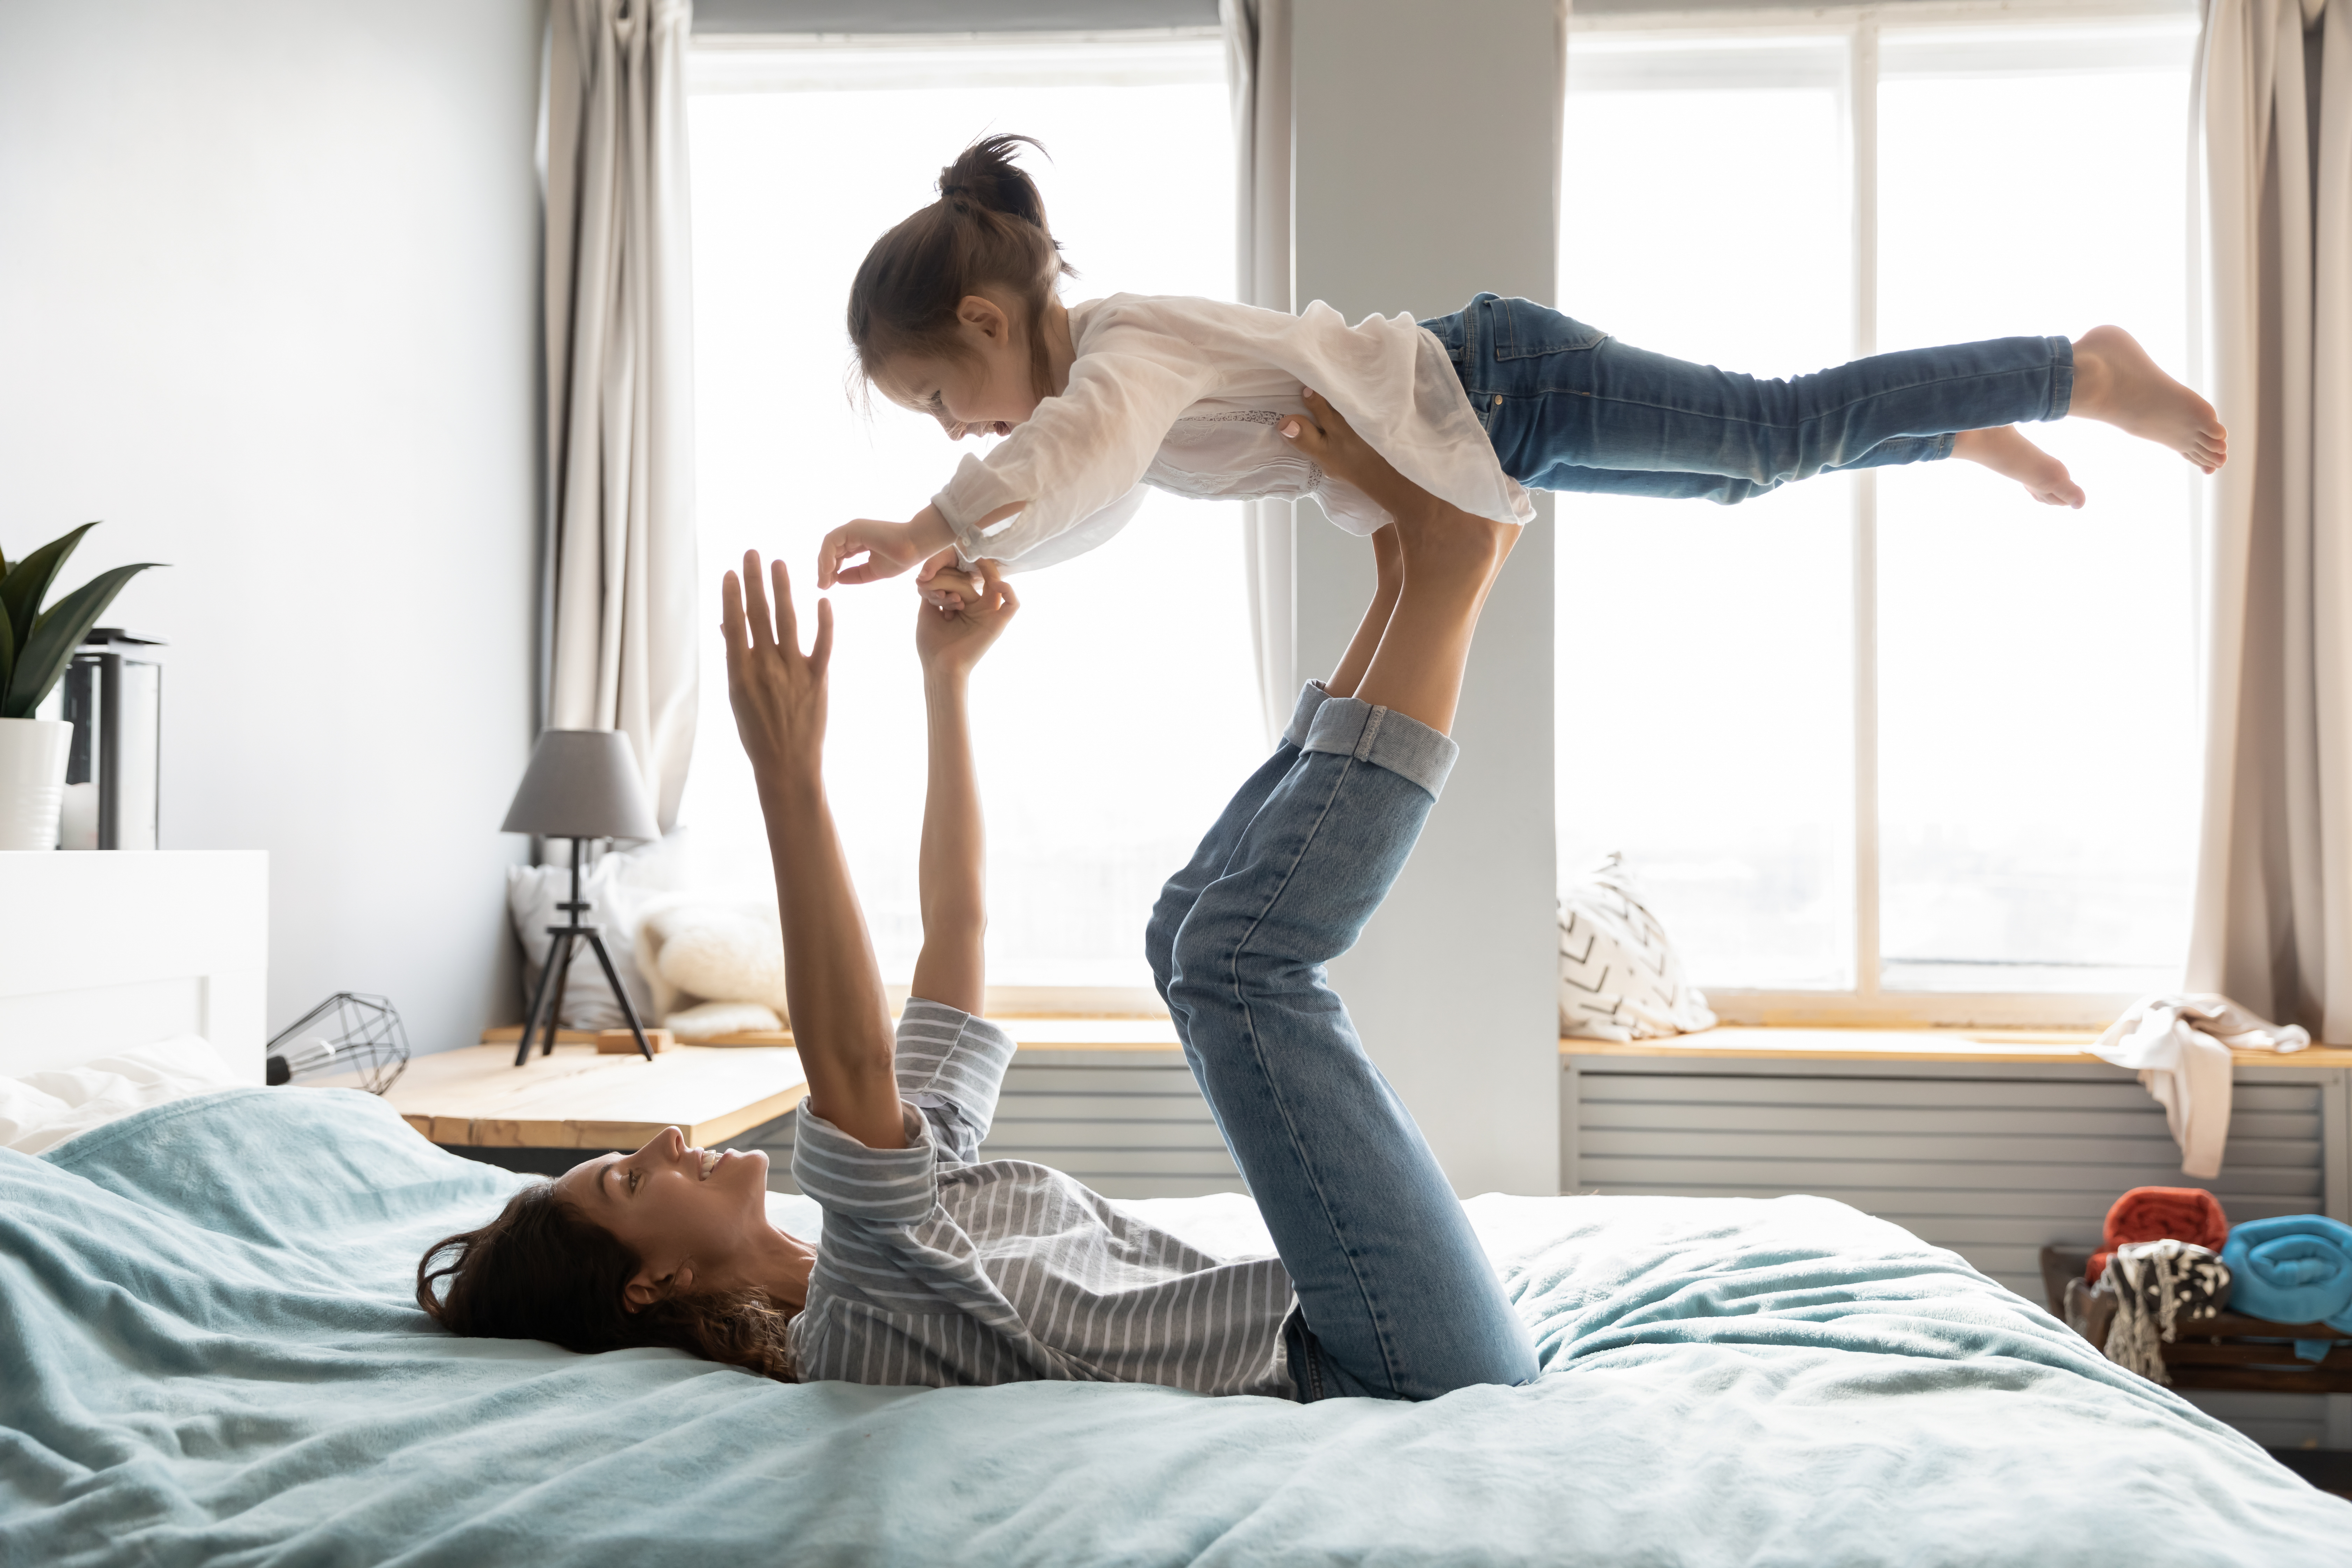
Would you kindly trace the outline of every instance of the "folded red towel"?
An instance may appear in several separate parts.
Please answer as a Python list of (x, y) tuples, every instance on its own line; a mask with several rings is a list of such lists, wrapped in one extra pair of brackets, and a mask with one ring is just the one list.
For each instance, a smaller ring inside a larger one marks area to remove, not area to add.
[(2220, 1252), (2227, 1239), (2230, 1226), (2221, 1204), (2209, 1191), (2194, 1188), (2145, 1186), (2129, 1190), (2116, 1201), (2106, 1215), (2101, 1249), (2093, 1255), (2086, 1269), (2086, 1283), (2098, 1283), (2116, 1247), (2169, 1237)]

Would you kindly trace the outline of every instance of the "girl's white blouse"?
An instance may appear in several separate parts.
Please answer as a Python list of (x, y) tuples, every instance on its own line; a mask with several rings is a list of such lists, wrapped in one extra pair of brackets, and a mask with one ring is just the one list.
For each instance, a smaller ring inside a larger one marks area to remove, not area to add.
[[(1069, 309), (1076, 357), (1066, 387), (984, 455), (968, 454), (933, 504), (953, 529), (965, 560), (990, 556), (1024, 570), (1054, 563), (1097, 546), (1123, 527), (1141, 503), (1141, 485), (1214, 500), (1313, 496), (1343, 530), (1366, 535), (1392, 520), (1376, 502), (1307, 459), (1276, 427), (1283, 417), (1306, 412), (1299, 390), (1311, 386), (1407, 479), (1465, 512), (1522, 524), (1534, 517), (1526, 491), (1503, 472), (1443, 344), (1408, 315), (1370, 316), (1352, 327), (1319, 300), (1297, 315), (1195, 298), (1118, 295)], [(1003, 506), (1019, 502), (1023, 510), (985, 533), (973, 524)]]

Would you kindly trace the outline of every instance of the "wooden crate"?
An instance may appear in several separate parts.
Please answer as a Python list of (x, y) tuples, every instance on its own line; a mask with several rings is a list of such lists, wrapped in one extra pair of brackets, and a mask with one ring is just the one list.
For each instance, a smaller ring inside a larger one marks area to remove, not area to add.
[[(2340, 1331), (2319, 1324), (2284, 1324), (2226, 1311), (2213, 1318), (2177, 1325), (2175, 1342), (2159, 1347), (2175, 1388), (2297, 1394), (2352, 1394), (2352, 1346)], [(2047, 1247), (2042, 1250), (2042, 1271), (2050, 1310), (2064, 1321), (2063, 1290), (2067, 1280), (2083, 1279), (2091, 1255), (2090, 1249)], [(2296, 1358), (2292, 1341), (2324, 1340), (2335, 1342), (2323, 1362), (2313, 1363)]]

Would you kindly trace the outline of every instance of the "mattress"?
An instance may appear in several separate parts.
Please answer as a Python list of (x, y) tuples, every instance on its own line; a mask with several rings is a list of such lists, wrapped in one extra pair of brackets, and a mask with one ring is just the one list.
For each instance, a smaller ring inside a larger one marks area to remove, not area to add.
[[(1469, 1211), (1537, 1337), (1546, 1374), (1525, 1388), (1473, 1387), (1425, 1404), (1214, 1398), (1150, 1386), (1044, 1383), (942, 1391), (776, 1383), (662, 1350), (578, 1356), (541, 1342), (453, 1339), (413, 1307), (414, 1265), (427, 1243), (483, 1220), (523, 1178), (435, 1150), (372, 1097), (341, 1090), (234, 1089), (142, 1110), (34, 1156), (0, 1149), (0, 1561), (11, 1563), (2004, 1563), (2065, 1559), (2276, 1565), (2346, 1560), (2352, 1505), (2314, 1490), (2243, 1437), (2105, 1359), (2040, 1310), (1899, 1228), (1825, 1199), (1482, 1198)], [(1227, 1252), (1263, 1244), (1245, 1199), (1152, 1204), (1153, 1217)]]

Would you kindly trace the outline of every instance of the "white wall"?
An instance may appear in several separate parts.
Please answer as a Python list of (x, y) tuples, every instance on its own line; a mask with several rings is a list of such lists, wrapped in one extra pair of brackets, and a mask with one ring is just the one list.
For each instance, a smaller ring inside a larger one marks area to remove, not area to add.
[[(1540, 521), (1526, 531), (1485, 613), (1454, 731), (1463, 753), (1412, 859), (1358, 947), (1331, 969), (1372, 1055), (1412, 1110), (1458, 1191), (1557, 1192), (1559, 1177), (1557, 957), (1552, 773), (1552, 542), (1549, 498), (1539, 498)], [(1479, 289), (1549, 301), (1557, 277), (1553, 143), (1560, 100), (1559, 26), (1551, 0), (1296, 0), (1294, 11), (1294, 298), (1327, 300), (1349, 317), (1408, 310), (1422, 319), (1458, 310)], [(1359, 619), (1373, 582), (1368, 549), (1302, 505), (1297, 531), (1297, 644), (1302, 669), (1327, 669)]]
[(265, 848), (271, 853), (270, 1026), (340, 988), (384, 993), (401, 1010), (419, 1051), (467, 1042), (485, 1022), (518, 1015), (502, 921), (502, 870), (525, 847), (496, 831), (530, 745), (535, 507), (538, 202), (534, 159), (542, 12), (539, 0), (0, 0), (0, 545), (15, 555), (80, 521), (103, 518), (67, 572), (68, 586), (104, 565), (147, 558), (173, 563), (134, 581), (105, 619), (167, 637), (163, 831), (167, 848)]

